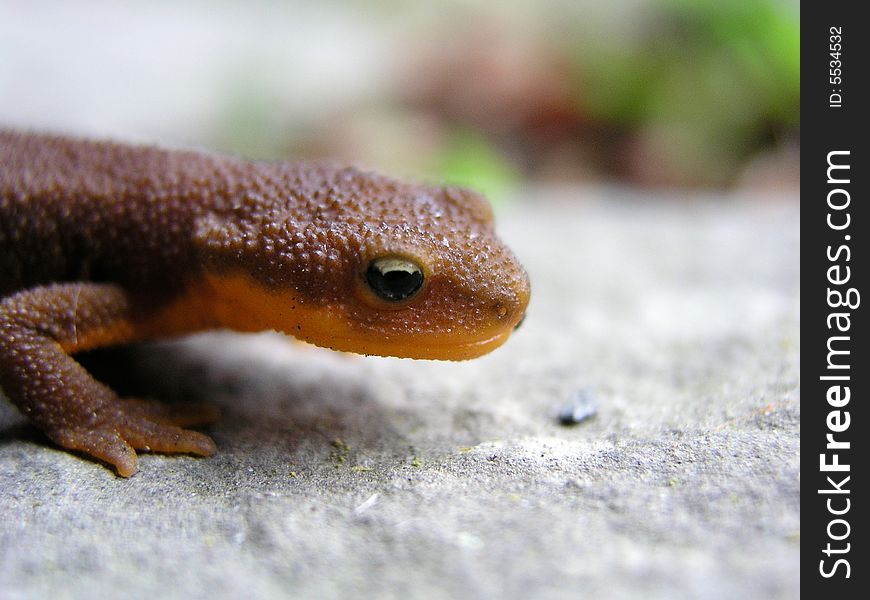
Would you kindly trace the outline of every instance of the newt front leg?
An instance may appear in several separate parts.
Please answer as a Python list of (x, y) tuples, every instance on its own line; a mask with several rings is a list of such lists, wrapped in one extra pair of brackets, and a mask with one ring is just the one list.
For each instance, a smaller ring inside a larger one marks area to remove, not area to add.
[(140, 337), (140, 320), (126, 291), (117, 285), (88, 283), (71, 283), (38, 287), (20, 292), (0, 300), (0, 386), (11, 401), (56, 443), (66, 448), (80, 451), (113, 465), (121, 476), (128, 477), (136, 472), (139, 463), (134, 449), (207, 456), (216, 452), (214, 442), (206, 435), (179, 427), (213, 420), (214, 414), (207, 411), (198, 414), (188, 411), (177, 411), (154, 402), (119, 399), (113, 391), (93, 378), (70, 354), (98, 347), (134, 341)]

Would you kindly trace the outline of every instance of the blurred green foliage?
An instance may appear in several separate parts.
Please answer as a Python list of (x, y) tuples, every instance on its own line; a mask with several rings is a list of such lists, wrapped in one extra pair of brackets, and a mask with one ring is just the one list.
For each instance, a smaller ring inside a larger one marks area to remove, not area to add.
[(477, 131), (469, 128), (462, 128), (450, 132), (441, 154), (438, 166), (440, 177), (446, 183), (469, 187), (482, 193), (497, 204), (506, 198), (517, 182), (518, 176), (498, 150), (498, 148)]
[[(563, 69), (560, 77), (570, 82), (567, 103), (559, 117), (566, 135), (542, 134), (555, 145), (549, 148), (540, 143), (542, 131), (515, 131), (509, 151), (525, 144), (526, 164), (513, 165), (525, 174), (536, 178), (547, 165), (547, 152), (563, 161), (566, 146), (573, 146), (574, 163), (560, 163), (560, 177), (582, 177), (584, 155), (610, 176), (623, 177), (641, 184), (696, 185), (725, 185), (737, 180), (757, 156), (787, 148), (796, 149), (799, 143), (800, 109), (800, 4), (787, 0), (631, 0), (604, 4), (566, 1), (529, 5), (511, 19), (490, 13), (477, 21), (489, 24), (500, 21), (513, 39), (525, 39), (531, 61), (542, 60), (539, 71)], [(452, 137), (445, 151), (455, 153), (446, 162), (445, 177), (460, 175), (463, 182), (485, 181), (488, 188), (509, 187), (510, 168), (504, 154), (504, 136), (479, 134), (492, 125), (471, 120), (460, 144)], [(545, 113), (509, 116), (525, 123), (547, 122)], [(505, 69), (515, 77), (526, 77), (527, 96), (534, 99), (535, 77)], [(455, 79), (457, 97), (474, 81)], [(554, 100), (539, 92), (538, 100), (545, 107)], [(477, 4), (485, 13), (492, 10), (492, 3)], [(502, 112), (504, 106), (494, 97), (493, 104)], [(492, 50), (477, 48), (485, 55)]]
[(725, 182), (748, 156), (798, 132), (800, 117), (800, 40), (799, 7), (774, 0), (727, 0), (721, 1), (659, 0), (647, 7), (640, 34), (621, 38), (593, 36), (573, 46), (577, 100), (592, 120), (600, 120), (645, 133), (670, 169), (694, 172), (685, 179), (717, 183)]
[[(370, 32), (394, 62), (368, 94), (332, 103), (312, 100), (294, 113), (282, 111), (281, 86), (256, 78), (262, 71), (255, 68), (231, 78), (235, 87), (224, 95), (227, 146), (255, 156), (329, 156), (413, 176), (423, 176), (477, 188), (498, 202), (524, 178), (572, 181), (588, 178), (613, 177), (641, 185), (727, 185), (739, 180), (761, 158), (793, 180), (800, 134), (800, 8), (796, 0), (615, 0), (604, 4), (595, 0), (520, 0), (508, 3), (491, 0), (454, 0), (437, 5), (371, 0), (357, 4), (336, 0), (331, 5), (354, 16), (354, 26)], [(279, 79), (296, 82), (293, 75), (280, 73)]]

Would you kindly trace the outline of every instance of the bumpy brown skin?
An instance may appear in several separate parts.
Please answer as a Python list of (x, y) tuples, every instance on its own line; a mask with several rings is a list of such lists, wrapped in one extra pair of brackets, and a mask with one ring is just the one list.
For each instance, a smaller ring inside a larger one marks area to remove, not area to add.
[[(495, 237), (489, 205), (479, 195), (462, 188), (413, 185), (334, 164), (251, 163), (222, 156), (0, 131), (0, 388), (54, 442), (113, 464), (120, 475), (131, 476), (137, 469), (136, 449), (209, 455), (216, 450), (210, 437), (182, 428), (212, 419), (211, 411), (171, 409), (154, 402), (122, 400), (92, 377), (69, 355), (97, 347), (224, 327), (245, 331), (275, 329), (319, 345), (356, 353), (457, 360), (475, 357), (501, 345), (523, 316), (529, 297), (528, 277), (509, 250)], [(380, 299), (368, 288), (364, 274), (371, 259), (393, 255), (414, 261), (424, 271), (424, 287), (408, 301), (394, 303)]]

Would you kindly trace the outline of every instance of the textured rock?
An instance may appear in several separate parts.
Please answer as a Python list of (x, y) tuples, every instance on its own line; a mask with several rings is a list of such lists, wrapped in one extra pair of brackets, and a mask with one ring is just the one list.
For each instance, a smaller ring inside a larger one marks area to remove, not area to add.
[[(799, 209), (795, 198), (780, 202), (746, 198), (671, 198), (607, 189), (532, 192), (526, 203), (501, 216), (498, 229), (532, 275), (532, 303), (524, 325), (504, 347), (478, 361), (446, 363), (356, 357), (300, 346), (272, 333), (249, 337), (220, 333), (152, 348), (141, 356), (142, 371), (168, 395), (215, 402), (225, 415), (211, 430), (220, 452), (210, 459), (143, 455), (139, 474), (125, 481), (104, 467), (52, 447), (3, 401), (0, 407), (0, 597), (145, 597), (571, 598), (791, 598), (799, 596)], [(558, 411), (580, 388), (592, 391), (598, 411), (594, 418), (569, 428), (559, 424)]]

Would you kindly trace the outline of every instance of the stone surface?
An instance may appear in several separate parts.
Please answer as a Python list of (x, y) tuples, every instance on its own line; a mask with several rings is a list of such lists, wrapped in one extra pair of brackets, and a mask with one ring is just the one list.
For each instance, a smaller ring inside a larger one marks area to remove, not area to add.
[[(4, 401), (0, 403), (0, 598), (172, 597), (407, 598), (793, 598), (799, 596), (799, 211), (797, 199), (695, 196), (674, 198), (606, 188), (536, 191), (500, 216), (500, 229), (531, 273), (534, 295), (526, 322), (505, 347), (481, 359), (461, 364), (354, 357), (297, 345), (274, 333), (251, 336), (217, 333), (143, 350), (142, 370), (168, 394), (220, 405), (225, 417), (209, 430), (221, 450), (211, 459), (142, 455), (139, 474), (125, 481), (104, 467), (53, 448)], [(593, 395), (598, 414), (575, 426), (560, 425), (557, 413), (579, 389)]]

